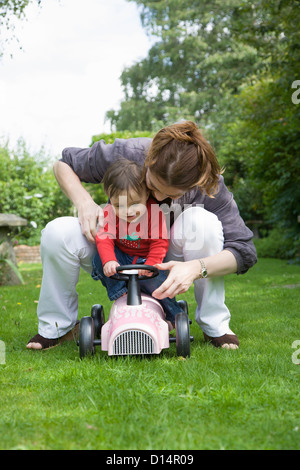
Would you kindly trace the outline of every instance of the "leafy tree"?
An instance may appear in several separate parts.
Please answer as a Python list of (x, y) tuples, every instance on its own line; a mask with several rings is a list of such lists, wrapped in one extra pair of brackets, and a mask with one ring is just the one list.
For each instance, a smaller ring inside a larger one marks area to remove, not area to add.
[[(11, 15), (13, 15), (19, 18), (20, 18), (24, 15), (24, 11), (28, 5), (32, 0), (1, 0), (0, 3), (0, 13), (1, 23), (5, 25), (8, 29), (9, 27), (9, 23)], [(39, 5), (42, 1), (40, 0), (36, 0)]]
[(296, 80), (299, 76), (300, 48), (300, 37), (299, 30), (300, 16), (299, 3), (285, 0), (259, 3), (256, 10), (245, 4), (243, 8), (243, 22), (236, 23), (235, 34), (243, 35), (248, 42), (257, 49), (265, 67), (258, 76), (253, 76), (252, 85), (243, 83), (240, 94), (230, 98), (231, 116), (227, 114), (211, 117), (214, 122), (211, 131), (218, 148), (218, 153), (223, 162), (229, 169), (229, 179), (235, 194), (242, 194), (242, 187), (250, 188), (252, 195), (249, 199), (252, 213), (263, 216), (264, 220), (277, 227), (289, 240), (293, 240), (294, 248), (290, 253), (299, 253), (300, 227), (298, 221), (300, 202), (300, 163), (299, 158), (300, 136), (300, 113), (299, 100), (293, 100), (294, 87), (299, 87), (300, 83)]
[(259, 68), (260, 64), (256, 49), (233, 36), (234, 23), (239, 15), (238, 0), (212, 0), (205, 2), (198, 0), (173, 0), (149, 1), (135, 0), (142, 8), (141, 13), (142, 23), (148, 32), (157, 36), (158, 40), (149, 51), (148, 57), (123, 71), (121, 78), (125, 99), (119, 111), (112, 114), (111, 110), (107, 116), (113, 118), (112, 122), (118, 130), (124, 130), (128, 120), (123, 119), (123, 113), (135, 108), (136, 123), (142, 122), (145, 129), (145, 119), (139, 116), (147, 115), (147, 128), (155, 130), (156, 120), (165, 124), (183, 117), (205, 122), (209, 113), (217, 107), (225, 92), (237, 92), (242, 80)]
[(3, 51), (5, 47), (4, 42), (7, 42), (13, 38), (15, 38), (14, 31), (14, 25), (11, 20), (15, 17), (17, 18), (24, 19), (26, 15), (26, 7), (34, 1), (40, 5), (42, 0), (0, 0), (0, 22), (1, 32), (5, 31), (9, 31), (9, 34), (5, 40), (0, 37), (0, 58), (3, 54)]
[[(237, 101), (241, 110), (241, 120), (228, 136), (231, 140), (231, 145), (242, 151), (239, 155), (238, 159), (244, 167), (244, 176), (252, 190), (257, 196), (251, 199), (256, 205), (256, 210), (269, 222), (285, 231), (289, 238), (294, 238), (296, 251), (300, 238), (300, 229), (298, 221), (300, 205), (300, 107), (293, 104), (291, 100), (291, 93), (288, 89), (285, 94), (276, 80), (259, 81), (255, 86), (246, 88)], [(234, 153), (231, 159), (235, 160)]]

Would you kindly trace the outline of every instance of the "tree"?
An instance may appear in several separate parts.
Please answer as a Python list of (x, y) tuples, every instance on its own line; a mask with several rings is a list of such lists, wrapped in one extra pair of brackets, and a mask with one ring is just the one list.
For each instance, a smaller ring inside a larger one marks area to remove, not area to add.
[[(279, 228), (287, 234), (289, 238), (293, 238), (295, 251), (299, 245), (300, 233), (298, 220), (300, 204), (300, 108), (292, 103), (290, 90), (283, 91), (278, 80), (260, 80), (253, 87), (246, 87), (237, 100), (240, 107), (240, 119), (227, 135), (226, 143), (230, 138), (231, 144), (234, 149), (229, 158), (223, 154), (225, 160), (240, 161), (244, 169), (244, 179), (256, 195), (251, 201), (256, 204), (256, 211), (262, 215), (266, 221)], [(223, 150), (227, 147), (225, 142)]]
[(124, 121), (122, 117), (125, 108), (133, 108), (137, 102), (140, 106), (136, 110), (136, 122), (142, 121), (145, 129), (144, 119), (138, 119), (147, 108), (147, 128), (153, 129), (157, 121), (166, 124), (183, 117), (203, 122), (208, 121), (208, 115), (216, 108), (226, 92), (236, 93), (242, 81), (261, 65), (255, 48), (233, 36), (234, 23), (239, 17), (239, 2), (235, 0), (212, 0), (205, 2), (198, 0), (175, 0), (147, 1), (135, 0), (142, 7), (141, 16), (143, 25), (148, 32), (157, 36), (158, 40), (149, 51), (147, 58), (124, 70), (121, 79), (124, 92), (126, 105), (122, 103), (121, 109), (113, 115), (110, 111), (107, 117), (112, 117), (118, 130), (124, 129)]
[[(21, 19), (25, 18), (25, 11), (28, 4), (34, 1), (41, 5), (41, 0), (0, 0), (0, 24), (1, 30), (6, 29), (4, 30), (9, 30), (10, 34), (10, 38), (14, 37), (14, 26), (11, 20), (14, 17), (21, 18)], [(2, 52), (4, 48), (3, 40), (0, 40), (0, 58), (3, 53)]]

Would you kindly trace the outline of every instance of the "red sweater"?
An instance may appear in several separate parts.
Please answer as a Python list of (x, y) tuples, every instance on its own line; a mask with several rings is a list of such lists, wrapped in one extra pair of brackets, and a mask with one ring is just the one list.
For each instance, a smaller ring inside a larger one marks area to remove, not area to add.
[(143, 216), (136, 222), (128, 222), (121, 219), (116, 215), (111, 204), (108, 204), (104, 209), (104, 227), (100, 227), (96, 236), (96, 244), (103, 265), (109, 261), (113, 260), (117, 261), (114, 251), (115, 244), (122, 251), (132, 256), (136, 256), (146, 258), (145, 264), (152, 265), (162, 262), (167, 252), (169, 244), (165, 218), (164, 214), (156, 202), (150, 197), (146, 204), (147, 210)]

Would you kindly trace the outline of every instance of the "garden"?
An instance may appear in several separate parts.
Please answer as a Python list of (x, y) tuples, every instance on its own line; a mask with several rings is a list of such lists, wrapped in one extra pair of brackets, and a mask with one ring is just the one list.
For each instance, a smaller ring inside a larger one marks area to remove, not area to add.
[[(0, 450), (7, 450), (300, 450), (300, 165), (299, 32), (300, 14), (299, 1), (275, 0), (271, 2), (178, 0), (171, 2), (161, 1), (133, 0), (140, 8), (142, 27), (155, 38), (147, 57), (124, 69), (120, 78), (124, 98), (118, 109), (108, 109), (106, 117), (112, 132), (93, 135), (87, 147), (100, 140), (110, 144), (116, 140), (142, 136), (151, 137), (161, 128), (184, 118), (195, 121), (216, 152), (226, 185), (233, 194), (242, 217), (254, 233), (258, 261), (246, 274), (225, 276), (226, 302), (232, 315), (231, 328), (239, 336), (240, 346), (237, 350), (217, 349), (205, 342), (201, 331), (195, 320), (196, 305), (193, 288), (176, 298), (187, 300), (193, 338), (190, 357), (177, 356), (175, 343), (159, 355), (110, 357), (98, 347), (94, 356), (81, 359), (75, 339), (45, 351), (26, 350), (27, 341), (37, 333), (38, 323), (36, 312), (43, 273), (41, 263), (21, 262), (14, 264), (4, 246), (8, 239), (11, 251), (16, 245), (39, 246), (41, 231), (49, 221), (61, 216), (77, 216), (76, 209), (59, 188), (52, 169), (57, 158), (43, 150), (33, 153), (22, 138), (14, 149), (1, 135), (0, 148), (0, 215), (18, 216), (19, 227), (9, 226), (0, 243)], [(82, 270), (77, 288), (79, 299), (79, 318), (89, 315), (93, 304), (102, 304), (107, 318), (111, 305), (104, 288)], [(12, 1), (1, 7), (0, 18), (8, 30), (11, 16), (26, 17), (26, 6), (36, 0)], [(98, 205), (106, 201), (102, 186), (82, 183)], [(9, 285), (10, 268), (18, 282)]]
[[(80, 360), (76, 342), (65, 343), (47, 351), (30, 351), (25, 348), (27, 342), (37, 330), (36, 310), (42, 273), (40, 264), (27, 264), (19, 266), (25, 285), (0, 287), (1, 338), (5, 340), (5, 354), (0, 365), (1, 409), (0, 421), (1, 449), (34, 449), (177, 450), (213, 449), (218, 450), (291, 450), (300, 448), (300, 337), (299, 299), (300, 267), (279, 259), (261, 259), (245, 276), (230, 275), (226, 279), (226, 302), (232, 313), (232, 328), (240, 336), (240, 349), (231, 351), (218, 349), (204, 342), (202, 332), (194, 320), (195, 302), (192, 290), (178, 297), (187, 300), (192, 321), (191, 333), (194, 337), (190, 358), (177, 357), (175, 344), (158, 356), (109, 357), (97, 347), (95, 356)], [(79, 299), (79, 317), (90, 314), (91, 305), (102, 302), (107, 317), (111, 305), (103, 288), (82, 270), (78, 287)]]

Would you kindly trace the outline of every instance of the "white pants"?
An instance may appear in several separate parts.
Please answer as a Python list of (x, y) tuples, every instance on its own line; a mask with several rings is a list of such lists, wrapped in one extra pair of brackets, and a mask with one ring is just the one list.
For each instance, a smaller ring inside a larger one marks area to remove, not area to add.
[[(39, 321), (39, 334), (46, 338), (56, 338), (65, 334), (73, 328), (77, 320), (78, 312), (78, 297), (76, 286), (79, 276), (80, 267), (90, 274), (92, 269), (91, 261), (96, 251), (96, 246), (88, 241), (82, 234), (78, 219), (73, 217), (63, 217), (50, 221), (42, 232), (41, 245), (41, 253), (43, 265), (43, 276), (37, 312)], [(190, 207), (179, 216), (172, 227), (170, 235), (170, 244), (167, 258), (182, 261), (197, 259), (216, 254), (222, 250), (224, 241), (222, 225), (215, 215), (200, 207)], [(205, 334), (214, 337), (221, 336), (232, 331), (229, 329), (230, 313), (225, 304), (224, 278), (220, 277), (201, 279), (194, 282), (195, 297), (197, 304), (195, 319)]]

